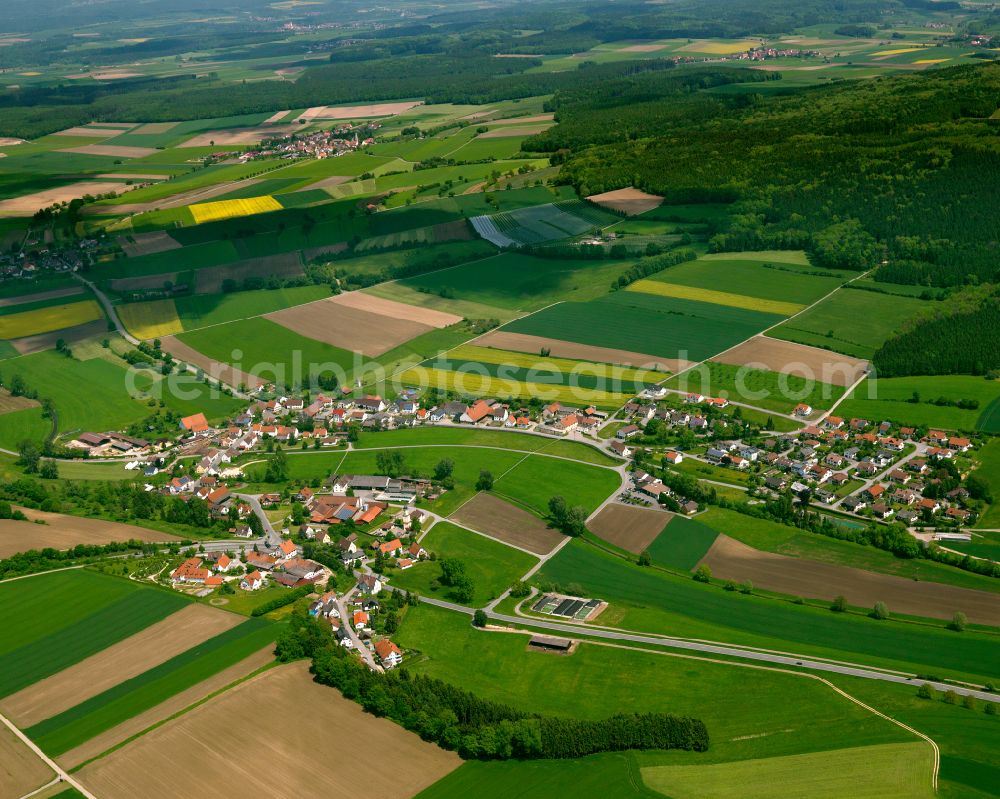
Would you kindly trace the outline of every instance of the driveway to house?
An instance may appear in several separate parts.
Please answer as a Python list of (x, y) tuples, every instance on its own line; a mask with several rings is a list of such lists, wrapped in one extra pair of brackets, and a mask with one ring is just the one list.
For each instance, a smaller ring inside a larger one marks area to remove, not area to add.
[(382, 667), (376, 664), (373, 655), (363, 643), (354, 629), (352, 623), (353, 615), (346, 603), (357, 591), (357, 586), (353, 586), (348, 592), (336, 599), (336, 605), (340, 615), (341, 627), (347, 632), (354, 647), (362, 659), (371, 670), (379, 672), (383, 671)]

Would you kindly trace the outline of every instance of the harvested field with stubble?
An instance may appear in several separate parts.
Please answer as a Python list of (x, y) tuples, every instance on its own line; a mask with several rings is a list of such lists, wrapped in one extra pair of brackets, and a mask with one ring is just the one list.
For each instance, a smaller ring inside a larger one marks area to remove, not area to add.
[[(121, 523), (48, 512), (26, 508), (19, 508), (32, 522), (0, 519), (0, 558), (5, 558), (19, 552), (47, 547), (63, 550), (79, 544), (102, 544), (133, 539), (148, 542), (165, 542), (181, 540), (177, 536)], [(43, 523), (33, 523), (36, 519)]]
[(462, 317), (452, 314), (428, 308), (413, 306), (391, 300), (360, 292), (348, 292), (331, 298), (327, 301), (341, 306), (353, 308), (397, 319), (404, 319), (439, 329), (447, 327), (462, 321)]
[(53, 776), (51, 769), (39, 758), (5, 726), (0, 726), (0, 795), (5, 799), (12, 799), (26, 794), (46, 784)]
[(749, 580), (757, 587), (790, 595), (829, 600), (842, 595), (851, 606), (872, 607), (878, 601), (886, 602), (890, 612), (941, 619), (951, 619), (956, 612), (962, 611), (972, 623), (1000, 626), (1000, 604), (997, 594), (924, 581), (918, 581), (841, 566), (759, 551), (720, 533), (701, 563), (707, 564), (717, 579)]
[(119, 158), (143, 158), (159, 152), (154, 148), (126, 146), (93, 144), (59, 150), (59, 152), (112, 157)]
[(311, 121), (316, 119), (333, 120), (344, 120), (391, 116), (401, 114), (421, 104), (419, 101), (404, 101), (406, 102), (386, 103), (352, 106), (326, 106), (312, 107), (303, 112), (295, 121), (304, 120)]
[(0, 217), (31, 217), (39, 210), (57, 203), (67, 202), (88, 195), (94, 195), (118, 192), (129, 187), (124, 182), (100, 181), (81, 181), (67, 185), (48, 189), (0, 201)]
[(865, 373), (868, 365), (867, 361), (814, 347), (770, 338), (758, 335), (714, 357), (713, 361), (740, 366), (754, 364), (758, 369), (762, 366), (772, 371), (796, 375), (843, 387), (850, 386)]
[(127, 236), (120, 236), (118, 240), (122, 248), (129, 257), (135, 257), (182, 248), (181, 244), (174, 239), (166, 231), (154, 231), (146, 233), (134, 234)]
[(539, 353), (544, 349), (549, 350), (549, 356), (598, 363), (605, 363), (644, 368), (651, 368), (666, 372), (674, 373), (688, 366), (690, 362), (678, 359), (667, 359), (657, 356), (624, 350), (589, 345), (533, 335), (500, 331), (492, 331), (474, 340), (475, 345), (520, 352)]
[(83, 324), (50, 332), (18, 338), (10, 342), (16, 351), (21, 355), (28, 355), (52, 349), (60, 338), (70, 345), (106, 334), (108, 330), (108, 325), (104, 318)]
[(151, 708), (99, 734), (56, 758), (57, 762), (65, 768), (71, 769), (97, 757), (125, 741), (165, 721), (204, 699), (246, 678), (274, 661), (273, 646), (269, 645), (259, 651)]
[(180, 360), (202, 369), (207, 374), (213, 376), (227, 384), (234, 387), (243, 384), (249, 387), (258, 387), (266, 381), (251, 374), (243, 372), (228, 365), (214, 360), (182, 342), (174, 336), (166, 336), (161, 341), (162, 349)]
[[(209, 784), (216, 799), (244, 799), (247, 795), (284, 799), (297, 799), (304, 795), (321, 795), (330, 799), (354, 799), (358, 793), (358, 777), (326, 748), (316, 745), (318, 740), (363, 741), (370, 752), (392, 752), (396, 767), (382, 769), (378, 776), (378, 794), (381, 799), (409, 799), (462, 764), (458, 756), (426, 742), (392, 722), (368, 714), (336, 690), (313, 682), (304, 661), (274, 668), (163, 725), (79, 771), (80, 782), (104, 799), (130, 799), (135, 796), (188, 797), (200, 795)], [(234, 755), (253, 768), (241, 768), (234, 780)], [(295, 769), (277, 768), (265, 764), (295, 763)], [(282, 708), (281, 714), (262, 713), (260, 708)], [(286, 724), (288, 718), (300, 719), (298, 724)]]
[(233, 145), (256, 145), (265, 139), (278, 138), (289, 135), (298, 128), (290, 125), (267, 127), (261, 126), (227, 130), (220, 130), (203, 132), (187, 140), (178, 146), (182, 148), (203, 147), (215, 147)]
[(5, 389), (0, 389), (0, 415), (38, 407), (40, 403), (36, 400), (21, 396), (13, 396)]
[(671, 514), (653, 509), (613, 503), (604, 507), (597, 516), (588, 523), (588, 528), (605, 541), (635, 554), (641, 553), (657, 538), (671, 520)]
[(297, 251), (275, 255), (252, 258), (218, 266), (208, 267), (198, 270), (196, 276), (196, 294), (216, 294), (221, 292), (225, 281), (231, 279), (240, 283), (249, 277), (288, 277), (301, 275), (304, 271), (301, 260)]
[(371, 357), (376, 357), (391, 349), (433, 329), (431, 326), (403, 318), (387, 316), (336, 302), (338, 298), (334, 297), (264, 315), (267, 319), (308, 338)]
[(64, 288), (4, 298), (0, 298), (0, 308), (36, 302), (65, 297), (76, 296), (85, 292), (83, 286), (70, 286)]
[(641, 214), (658, 207), (663, 201), (662, 197), (644, 192), (635, 188), (626, 188), (589, 196), (587, 200), (603, 207), (622, 212), (629, 216)]
[(512, 545), (540, 555), (548, 554), (565, 538), (562, 534), (546, 525), (541, 519), (491, 494), (480, 492), (449, 517), (453, 521)]
[(65, 711), (119, 684), (140, 674), (205, 641), (234, 627), (245, 620), (243, 616), (198, 604), (192, 604), (143, 630), (82, 661), (36, 683), (2, 700), (0, 710), (20, 727), (26, 728)]

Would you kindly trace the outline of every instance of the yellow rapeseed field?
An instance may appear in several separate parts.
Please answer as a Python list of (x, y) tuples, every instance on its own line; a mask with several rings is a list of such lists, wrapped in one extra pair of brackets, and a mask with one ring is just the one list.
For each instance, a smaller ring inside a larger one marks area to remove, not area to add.
[(644, 279), (630, 285), (626, 290), (662, 296), (710, 303), (781, 315), (790, 316), (802, 310), (806, 306), (790, 302), (764, 299), (726, 292), (674, 284), (653, 280)]
[(119, 318), (128, 330), (136, 337), (143, 340), (159, 338), (183, 332), (183, 327), (178, 317), (174, 301), (169, 299), (123, 304), (116, 307)]
[(921, 47), (911, 47), (907, 48), (902, 48), (879, 51), (873, 54), (875, 56), (882, 57), (886, 57), (920, 51), (927, 48)]
[(282, 210), (283, 206), (269, 194), (245, 199), (224, 200), (190, 205), (189, 209), (194, 219), (196, 224), (226, 219), (246, 216), (278, 210)]
[(102, 311), (95, 300), (86, 300), (78, 302), (51, 306), (30, 311), (0, 316), (0, 339), (12, 339), (41, 334), (87, 323), (102, 318)]

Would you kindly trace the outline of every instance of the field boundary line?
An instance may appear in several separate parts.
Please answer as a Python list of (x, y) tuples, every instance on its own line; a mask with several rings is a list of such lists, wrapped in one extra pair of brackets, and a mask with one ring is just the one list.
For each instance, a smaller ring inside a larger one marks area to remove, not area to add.
[(40, 787), (28, 793), (21, 796), (20, 799), (28, 799), (41, 793), (49, 788), (59, 784), (61, 780), (60, 776), (55, 776), (51, 781)]
[(72, 570), (77, 570), (85, 568), (85, 565), (77, 565), (75, 566), (63, 567), (55, 569), (36, 572), (0, 580), (0, 584), (21, 580), (48, 574)]
[(80, 783), (46, 754), (5, 716), (0, 713), (0, 722), (5, 726), (40, 759), (57, 775), (57, 779), (64, 781), (81, 793), (87, 799), (98, 799), (95, 795), (91, 793)]

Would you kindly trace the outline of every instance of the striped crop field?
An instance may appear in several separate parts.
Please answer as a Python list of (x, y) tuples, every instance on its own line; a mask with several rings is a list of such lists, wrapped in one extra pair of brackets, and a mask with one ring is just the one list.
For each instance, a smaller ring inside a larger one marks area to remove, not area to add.
[(248, 198), (225, 200), (190, 205), (189, 208), (196, 224), (259, 214), (283, 209), (282, 204), (269, 195)]
[(0, 339), (13, 339), (45, 333), (84, 324), (102, 318), (102, 311), (96, 301), (90, 299), (79, 302), (50, 306), (28, 311), (0, 316)]
[(184, 332), (173, 299), (164, 299), (155, 301), (121, 304), (116, 309), (119, 318), (132, 335), (143, 340), (159, 338)]
[(806, 306), (799, 304), (785, 301), (764, 299), (709, 289), (686, 286), (654, 280), (642, 279), (628, 286), (627, 290), (649, 294), (716, 304), (786, 316), (790, 316), (802, 310)]
[(587, 375), (606, 378), (612, 380), (636, 382), (656, 382), (663, 379), (668, 373), (609, 364), (540, 355), (479, 346), (472, 344), (463, 344), (446, 353), (448, 359), (454, 361), (466, 361), (509, 366), (516, 369), (534, 369), (540, 371)]
[(523, 398), (537, 397), (549, 402), (556, 401), (570, 405), (590, 405), (604, 409), (620, 408), (633, 394), (605, 391), (565, 385), (528, 382), (474, 373), (452, 371), (431, 367), (417, 366), (406, 370), (398, 376), (399, 382), (405, 385), (449, 391), (468, 396), (485, 396)]

